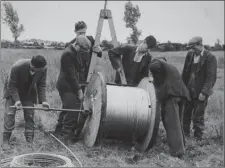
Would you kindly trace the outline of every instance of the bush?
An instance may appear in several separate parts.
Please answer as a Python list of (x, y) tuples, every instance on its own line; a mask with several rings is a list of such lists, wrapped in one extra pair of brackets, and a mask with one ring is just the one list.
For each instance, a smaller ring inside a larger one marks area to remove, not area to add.
[(1, 48), (11, 48), (13, 45), (14, 44), (10, 41), (6, 40), (2, 40), (1, 43)]

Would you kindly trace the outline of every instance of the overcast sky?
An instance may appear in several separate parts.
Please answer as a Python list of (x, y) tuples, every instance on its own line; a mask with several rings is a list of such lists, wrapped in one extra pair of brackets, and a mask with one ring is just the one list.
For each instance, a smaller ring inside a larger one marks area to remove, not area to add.
[[(133, 4), (139, 6), (141, 13), (141, 17), (138, 23), (138, 28), (142, 30), (142, 36), (140, 36), (140, 41), (149, 35), (154, 35), (159, 42), (168, 42), (166, 41), (186, 43), (192, 36), (202, 36), (204, 45), (205, 44), (215, 45), (214, 44), (218, 38), (224, 45), (224, 1), (144, 1), (132, 1)], [(104, 1), (11, 1), (12, 5), (17, 10), (21, 23), (25, 26), (25, 31), (19, 38), (19, 40), (34, 38), (46, 40), (67, 42), (74, 38), (74, 23), (81, 20), (85, 21), (88, 27), (87, 34), (92, 35), (95, 39), (95, 35), (100, 11), (104, 6)], [(124, 6), (127, 1), (108, 1), (107, 9), (111, 9), (118, 41), (122, 42), (126, 42), (126, 38), (130, 33), (130, 29), (126, 28), (123, 20), (124, 14)], [(12, 35), (7, 25), (1, 24), (1, 39), (13, 40)], [(101, 39), (111, 40), (110, 32), (107, 20), (104, 21)]]

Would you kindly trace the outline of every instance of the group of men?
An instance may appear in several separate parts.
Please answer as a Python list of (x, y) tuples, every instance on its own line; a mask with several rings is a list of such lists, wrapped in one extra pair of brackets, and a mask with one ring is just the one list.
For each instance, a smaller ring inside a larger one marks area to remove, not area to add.
[[(186, 57), (182, 74), (180, 74), (176, 67), (167, 62), (166, 57), (157, 57), (153, 58), (151, 51), (157, 44), (155, 37), (150, 35), (146, 37), (142, 43), (137, 46), (132, 44), (124, 44), (109, 50), (108, 55), (111, 62), (112, 66), (116, 71), (115, 83), (121, 83), (119, 73), (123, 67), (127, 83), (137, 86), (142, 79), (151, 75), (154, 79), (153, 83), (155, 87), (157, 98), (161, 105), (161, 118), (166, 131), (169, 148), (172, 156), (181, 157), (185, 151), (185, 135), (190, 137), (191, 128), (189, 127), (193, 118), (194, 134), (198, 141), (202, 139), (204, 128), (204, 114), (208, 99), (212, 93), (217, 77), (217, 62), (215, 57), (210, 51), (206, 50), (203, 46), (201, 37), (193, 37), (188, 43), (189, 50)], [(4, 150), (10, 149), (10, 144), (9, 140), (15, 125), (15, 119), (16, 109), (10, 108), (14, 104), (18, 110), (22, 106), (34, 106), (34, 104), (41, 103), (46, 109), (50, 107), (46, 100), (46, 83), (47, 63), (43, 55), (32, 56), (32, 59), (25, 59), (17, 61), (12, 67), (9, 76), (6, 81), (4, 90), (5, 106), (3, 142), (2, 146)], [(75, 23), (75, 28), (76, 38), (69, 42), (61, 55), (60, 63), (61, 65), (57, 83), (57, 87), (62, 103), (63, 108), (68, 109), (81, 109), (83, 100), (85, 87), (79, 84), (86, 81), (92, 55), (94, 51), (100, 59), (102, 55), (102, 51), (100, 46), (94, 46), (94, 40), (92, 36), (86, 36), (87, 25), (82, 21)], [(81, 115), (78, 121), (78, 113), (66, 111), (59, 114), (58, 122), (55, 129), (55, 135), (62, 138), (66, 144), (71, 144), (79, 140), (81, 131), (86, 117)], [(33, 143), (34, 135), (34, 110), (24, 110), (25, 126), (25, 136), (28, 143)]]

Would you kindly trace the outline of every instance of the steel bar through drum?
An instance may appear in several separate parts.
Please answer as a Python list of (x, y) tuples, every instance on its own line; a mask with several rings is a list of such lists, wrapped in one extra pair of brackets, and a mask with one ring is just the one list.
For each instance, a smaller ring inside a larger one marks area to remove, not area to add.
[[(19, 107), (22, 109), (30, 109), (37, 110), (52, 111), (62, 111), (77, 112), (90, 113), (92, 112), (87, 110), (83, 110), (69, 109), (63, 109), (49, 108), (34, 107), (25, 106)], [(17, 108), (14, 106), (10, 106), (10, 108)]]
[[(125, 86), (136, 87), (132, 84), (123, 84), (109, 83), (105, 83), (108, 85), (120, 86), (124, 86), (127, 87)], [(87, 82), (78, 83), (82, 86), (87, 86), (88, 84), (88, 82)]]

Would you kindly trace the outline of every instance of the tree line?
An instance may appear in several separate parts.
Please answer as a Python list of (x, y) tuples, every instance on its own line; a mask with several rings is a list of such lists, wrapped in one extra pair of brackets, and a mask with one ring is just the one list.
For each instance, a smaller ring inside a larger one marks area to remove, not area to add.
[[(31, 49), (29, 48), (42, 49), (46, 48), (59, 49), (64, 49), (65, 46), (66, 45), (58, 42), (53, 42), (47, 46), (46, 46), (42, 43), (34, 42), (29, 44), (20, 42), (18, 39), (20, 36), (25, 30), (24, 25), (19, 23), (19, 17), (17, 11), (15, 10), (10, 2), (3, 2), (3, 6), (4, 14), (2, 18), (4, 24), (6, 24), (9, 28), (11, 32), (14, 39), (14, 42), (3, 40), (1, 42), (1, 47), (4, 48), (26, 48)], [(125, 3), (124, 11), (124, 15), (123, 19), (125, 23), (126, 28), (130, 28), (132, 30), (128, 38), (127, 36), (127, 43), (136, 45), (142, 41), (138, 40), (142, 33), (142, 31), (138, 29), (137, 24), (137, 23), (141, 16), (141, 13), (138, 5), (134, 6), (130, 0), (127, 0), (129, 1)], [(159, 51), (182, 51), (186, 50), (187, 43), (183, 43), (185, 44), (179, 43), (174, 43), (170, 41), (168, 41), (164, 43), (158, 43), (158, 45), (152, 50)], [(219, 38), (217, 40), (214, 45), (214, 46), (205, 45), (205, 49), (216, 51), (225, 49), (225, 45), (220, 43), (220, 42)], [(112, 42), (111, 41), (103, 40), (100, 45), (104, 49), (102, 50), (107, 50), (113, 48)]]

